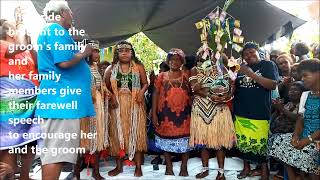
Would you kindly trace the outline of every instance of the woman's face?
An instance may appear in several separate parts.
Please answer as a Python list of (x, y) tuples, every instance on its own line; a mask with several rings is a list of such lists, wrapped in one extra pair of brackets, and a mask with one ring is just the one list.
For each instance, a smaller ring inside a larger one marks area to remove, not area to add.
[(95, 50), (97, 49), (93, 50), (92, 54), (92, 58), (94, 62), (99, 62), (100, 61), (100, 57), (99, 50)]
[(288, 93), (290, 101), (298, 101), (300, 99), (302, 92), (301, 88), (300, 87), (296, 85), (292, 85), (289, 89)]
[(118, 50), (119, 58), (120, 62), (127, 63), (131, 61), (132, 57), (132, 50), (127, 48), (122, 48)]
[(258, 51), (257, 50), (253, 48), (248, 48), (250, 49), (245, 49), (245, 51), (243, 53), (243, 59), (250, 65), (252, 65), (258, 63), (260, 58), (259, 57)]
[(297, 81), (300, 80), (301, 80), (301, 76), (298, 72), (298, 68), (297, 70), (298, 66), (293, 66), (291, 69), (291, 77), (295, 78), (293, 79)]
[(173, 55), (169, 60), (169, 66), (171, 70), (180, 70), (181, 66), (183, 65), (181, 57), (178, 55)]
[(320, 78), (320, 72), (316, 72), (302, 71), (302, 81), (303, 81), (306, 88), (309, 89), (313, 88), (318, 82), (319, 84)]
[(278, 64), (279, 68), (282, 72), (289, 72), (290, 70), (290, 66), (289, 61), (285, 58), (281, 58), (277, 60), (276, 63)]
[(294, 54), (293, 55), (295, 54), (295, 49), (293, 45), (292, 45), (290, 50), (290, 54)]

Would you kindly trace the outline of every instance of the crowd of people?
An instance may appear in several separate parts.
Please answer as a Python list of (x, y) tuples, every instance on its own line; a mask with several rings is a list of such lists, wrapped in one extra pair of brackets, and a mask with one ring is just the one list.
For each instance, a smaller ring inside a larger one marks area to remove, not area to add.
[[(289, 179), (320, 179), (320, 72), (319, 45), (315, 45), (312, 50), (303, 42), (294, 43), (289, 53), (274, 50), (269, 53), (261, 49), (257, 43), (247, 42), (240, 53), (239, 65), (225, 53), (217, 60), (212, 51), (201, 47), (193, 58), (185, 55), (182, 49), (172, 48), (168, 53), (167, 58), (160, 66), (160, 72), (157, 76), (152, 72), (146, 72), (143, 64), (136, 56), (133, 45), (126, 41), (118, 42), (115, 46), (112, 63), (100, 63), (99, 42), (94, 41), (84, 47), (82, 51), (74, 50), (40, 49), (36, 51), (21, 50), (9, 51), (9, 45), (31, 44), (30, 37), (23, 33), (23, 20), (18, 18), (15, 23), (1, 19), (1, 60), (0, 95), (1, 99), (0, 142), (0, 179), (14, 179), (19, 151), (9, 152), (13, 149), (28, 148), (27, 153), (20, 154), (22, 165), (19, 179), (29, 179), (29, 170), (35, 156), (30, 149), (35, 146), (49, 149), (48, 153), (41, 153), (42, 179), (58, 179), (65, 163), (72, 163), (74, 179), (80, 179), (81, 164), (91, 165), (93, 169), (92, 174), (93, 179), (103, 179), (99, 171), (99, 159), (113, 156), (117, 166), (107, 174), (114, 177), (123, 172), (123, 163), (135, 165), (134, 177), (143, 177), (142, 166), (144, 162), (144, 154), (157, 153), (155, 164), (162, 162), (160, 155), (164, 154), (164, 162), (166, 166), (165, 175), (174, 175), (172, 156), (181, 157), (181, 167), (179, 176), (188, 176), (188, 160), (190, 155), (200, 153), (203, 168), (194, 178), (203, 178), (209, 175), (209, 160), (211, 152), (215, 151), (219, 168), (216, 179), (220, 180), (225, 179), (224, 163), (226, 155), (233, 149), (237, 150), (237, 154), (243, 161), (243, 169), (237, 177), (241, 179), (252, 176), (261, 176), (261, 179), (269, 179), (270, 172), (269, 167), (278, 172), (276, 176)], [(49, 1), (44, 10), (45, 15), (53, 14), (62, 17), (47, 23), (43, 31), (64, 31), (63, 36), (56, 35), (40, 34), (36, 44), (45, 46), (51, 44), (73, 45), (75, 42), (68, 32), (73, 20), (72, 12), (64, 1)], [(81, 93), (61, 97), (57, 94), (26, 94), (19, 91), (12, 93), (11, 89), (28, 89), (36, 87), (43, 89), (54, 88), (58, 91), (65, 88), (81, 89)], [(9, 78), (10, 74), (50, 74), (52, 71), (61, 75), (60, 80), (44, 79), (40, 81), (26, 77), (22, 79)], [(77, 102), (77, 109), (46, 109), (36, 108), (37, 101), (44, 103), (64, 103)], [(69, 139), (57, 138), (24, 137), (23, 133), (40, 133), (48, 134), (53, 133), (72, 133), (79, 135)], [(10, 124), (9, 118), (32, 118), (38, 116), (45, 120), (39, 124)], [(78, 153), (65, 152), (54, 154), (49, 151), (58, 147), (71, 148), (83, 148), (86, 152)], [(34, 104), (31, 109), (10, 109), (10, 104), (14, 102)], [(10, 65), (10, 59), (26, 59), (28, 63), (23, 65)], [(81, 133), (96, 134), (91, 138), (81, 138)], [(251, 163), (257, 164), (256, 169), (251, 170)], [(11, 133), (17, 134), (19, 138), (12, 138)], [(8, 30), (16, 30), (16, 34), (10, 34)]]

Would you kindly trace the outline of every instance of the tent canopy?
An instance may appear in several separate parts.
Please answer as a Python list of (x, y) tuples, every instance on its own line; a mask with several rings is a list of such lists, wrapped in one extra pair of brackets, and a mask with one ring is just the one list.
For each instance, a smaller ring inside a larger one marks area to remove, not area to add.
[[(188, 54), (194, 54), (201, 45), (200, 38), (200, 33), (196, 28), (194, 24), (203, 18), (218, 6), (223, 7), (225, 0), (128, 0), (107, 0), (109, 1), (97, 0), (88, 1), (82, 0), (68, 0), (68, 3), (73, 13), (76, 28), (85, 30), (88, 35), (91, 39), (99, 40), (102, 47), (110, 46), (118, 41), (126, 39), (139, 32), (143, 32), (156, 44), (161, 48), (166, 51), (174, 47), (182, 48)], [(289, 23), (293, 30), (306, 22), (264, 1), (235, 0), (231, 5), (227, 12), (237, 19), (241, 21), (241, 28), (246, 41), (255, 41), (261, 44), (265, 43), (276, 32), (283, 26)], [(32, 2), (40, 15), (48, 0), (33, 0)]]

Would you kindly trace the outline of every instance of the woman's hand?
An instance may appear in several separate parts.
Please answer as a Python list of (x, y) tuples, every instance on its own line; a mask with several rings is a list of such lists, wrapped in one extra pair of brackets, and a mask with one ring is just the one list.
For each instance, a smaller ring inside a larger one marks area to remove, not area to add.
[(308, 138), (304, 138), (300, 140), (299, 139), (298, 144), (295, 148), (300, 150), (304, 148), (306, 146), (310, 144), (310, 140)]
[(319, 152), (320, 150), (320, 141), (315, 141), (316, 145), (316, 148)]
[(280, 111), (284, 110), (284, 108), (283, 101), (279, 99), (274, 100), (272, 101), (273, 105), (274, 108)]
[(156, 128), (160, 126), (157, 114), (154, 114), (153, 112), (152, 118), (152, 122), (154, 127)]
[(113, 110), (114, 109), (118, 108), (118, 103), (116, 99), (116, 97), (113, 93), (110, 97), (110, 106)]
[(203, 87), (201, 83), (195, 83), (193, 87), (192, 85), (192, 90), (195, 92), (199, 92), (202, 88), (203, 90)]
[(219, 103), (224, 103), (232, 98), (231, 94), (226, 95), (221, 96), (213, 95), (210, 97), (212, 101)]
[(292, 146), (296, 147), (294, 148), (298, 147), (299, 141), (299, 137), (297, 135), (293, 135), (291, 141)]
[(287, 86), (291, 83), (293, 82), (293, 81), (292, 77), (284, 77), (283, 79), (283, 83), (286, 87)]
[(210, 97), (213, 102), (220, 102), (224, 101), (224, 98), (219, 96), (212, 95), (211, 97)]
[(92, 100), (94, 104), (96, 101), (96, 92), (97, 90), (95, 86), (93, 86), (91, 91), (92, 93)]
[(252, 74), (254, 74), (253, 70), (248, 66), (246, 64), (242, 64), (238, 72), (239, 73), (244, 74), (250, 77), (251, 77)]
[(192, 91), (193, 89), (194, 94), (198, 95), (204, 98), (205, 98), (207, 97), (209, 92), (209, 88), (204, 87), (202, 83), (197, 83), (199, 82), (195, 83), (192, 87)]
[(104, 84), (102, 87), (101, 87), (104, 94), (105, 95), (103, 95), (105, 100), (108, 101), (111, 97), (111, 93), (110, 92)]
[(0, 162), (0, 179), (14, 179), (14, 170), (9, 164), (2, 162)]
[(143, 103), (144, 99), (145, 99), (144, 92), (143, 91), (139, 91), (138, 95), (137, 96), (137, 100), (136, 98), (137, 103), (140, 103), (138, 104)]

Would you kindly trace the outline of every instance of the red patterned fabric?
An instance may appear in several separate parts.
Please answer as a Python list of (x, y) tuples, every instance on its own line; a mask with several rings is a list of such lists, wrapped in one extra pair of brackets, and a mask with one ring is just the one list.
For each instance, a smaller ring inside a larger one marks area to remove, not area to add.
[(159, 74), (155, 82), (155, 88), (159, 91), (160, 95), (159, 94), (158, 108), (157, 112), (160, 125), (156, 130), (157, 135), (162, 138), (175, 138), (188, 137), (190, 133), (191, 106), (190, 87), (188, 80), (188, 75), (184, 74), (180, 78), (171, 80), (169, 77), (168, 72)]

